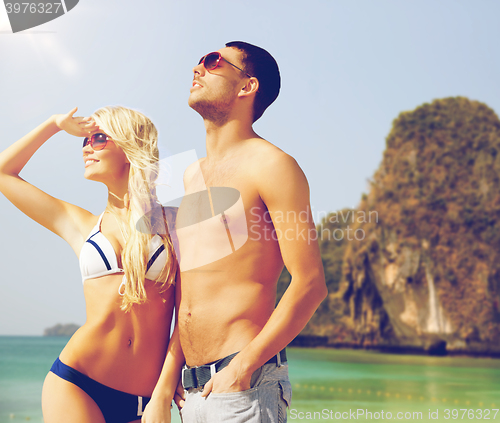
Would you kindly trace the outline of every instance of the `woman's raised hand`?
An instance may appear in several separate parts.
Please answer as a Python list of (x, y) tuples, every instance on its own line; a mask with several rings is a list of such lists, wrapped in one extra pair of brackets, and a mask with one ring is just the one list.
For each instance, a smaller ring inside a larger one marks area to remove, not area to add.
[(78, 108), (76, 107), (70, 111), (66, 114), (59, 114), (54, 116), (54, 120), (58, 128), (65, 131), (69, 134), (79, 137), (85, 137), (99, 130), (99, 127), (93, 119), (89, 117), (73, 117)]
[[(73, 117), (78, 108), (74, 108), (68, 114), (53, 115), (9, 147), (4, 151), (0, 153), (0, 192), (20, 210), (32, 219), (61, 237), (69, 243), (76, 252), (81, 248), (81, 234), (87, 231), (85, 220), (91, 219), (93, 215), (79, 207), (63, 201), (49, 195), (20, 177), (19, 174), (36, 151), (51, 137), (62, 129), (73, 135), (84, 137), (89, 136), (89, 132), (94, 132), (98, 129), (96, 124), (92, 119)], [(74, 148), (82, 148), (79, 142)]]

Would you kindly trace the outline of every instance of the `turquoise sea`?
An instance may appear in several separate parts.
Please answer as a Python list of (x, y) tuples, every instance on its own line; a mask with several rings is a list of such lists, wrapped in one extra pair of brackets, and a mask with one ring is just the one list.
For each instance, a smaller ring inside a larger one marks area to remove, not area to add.
[[(292, 349), (288, 351), (293, 398), (288, 417), (289, 422), (352, 420), (364, 421), (391, 420), (433, 422), (462, 421), (500, 421), (500, 360), (480, 358), (436, 357), (384, 354), (366, 351), (319, 349)], [(42, 384), (48, 370), (68, 339), (56, 337), (0, 337), (0, 423), (31, 422), (43, 422), (40, 401)], [(172, 422), (180, 422), (175, 415)]]

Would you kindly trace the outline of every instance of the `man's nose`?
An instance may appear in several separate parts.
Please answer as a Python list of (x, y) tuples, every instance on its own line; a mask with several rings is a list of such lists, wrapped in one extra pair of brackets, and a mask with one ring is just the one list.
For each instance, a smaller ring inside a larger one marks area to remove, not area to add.
[(193, 68), (193, 73), (196, 75), (203, 75), (205, 70), (205, 69), (202, 62), (194, 67)]

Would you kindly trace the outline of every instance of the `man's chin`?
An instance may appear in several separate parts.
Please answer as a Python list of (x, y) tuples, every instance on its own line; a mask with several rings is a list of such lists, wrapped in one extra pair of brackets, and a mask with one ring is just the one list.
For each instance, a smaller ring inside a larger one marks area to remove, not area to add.
[(194, 99), (193, 100), (193, 95), (191, 94), (188, 99), (188, 103), (189, 107), (193, 108), (193, 105), (196, 103)]
[(203, 118), (205, 113), (204, 113), (207, 109), (208, 108), (212, 107), (209, 103), (200, 99), (197, 99), (195, 95), (191, 94), (189, 98), (188, 99), (188, 103), (189, 107), (190, 107), (197, 112), (198, 112)]
[(205, 99), (196, 98), (196, 96), (191, 95), (188, 100), (188, 105), (194, 110), (199, 113), (201, 117), (205, 120), (207, 120), (220, 125), (224, 124), (228, 119), (230, 109), (229, 105), (212, 101), (208, 101)]

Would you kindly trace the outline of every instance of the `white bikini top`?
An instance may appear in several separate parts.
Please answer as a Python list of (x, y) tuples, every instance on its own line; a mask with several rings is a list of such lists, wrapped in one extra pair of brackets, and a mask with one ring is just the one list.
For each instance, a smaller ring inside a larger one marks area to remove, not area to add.
[[(100, 226), (104, 213), (102, 213), (97, 223), (90, 233), (82, 247), (79, 258), (80, 268), (82, 276), (82, 283), (89, 279), (124, 272), (124, 270), (118, 266), (118, 260), (115, 252), (109, 240), (104, 236), (100, 230)], [(145, 277), (150, 280), (156, 281), (160, 275), (167, 260), (167, 254), (161, 237), (157, 234), (150, 240), (147, 270)]]

